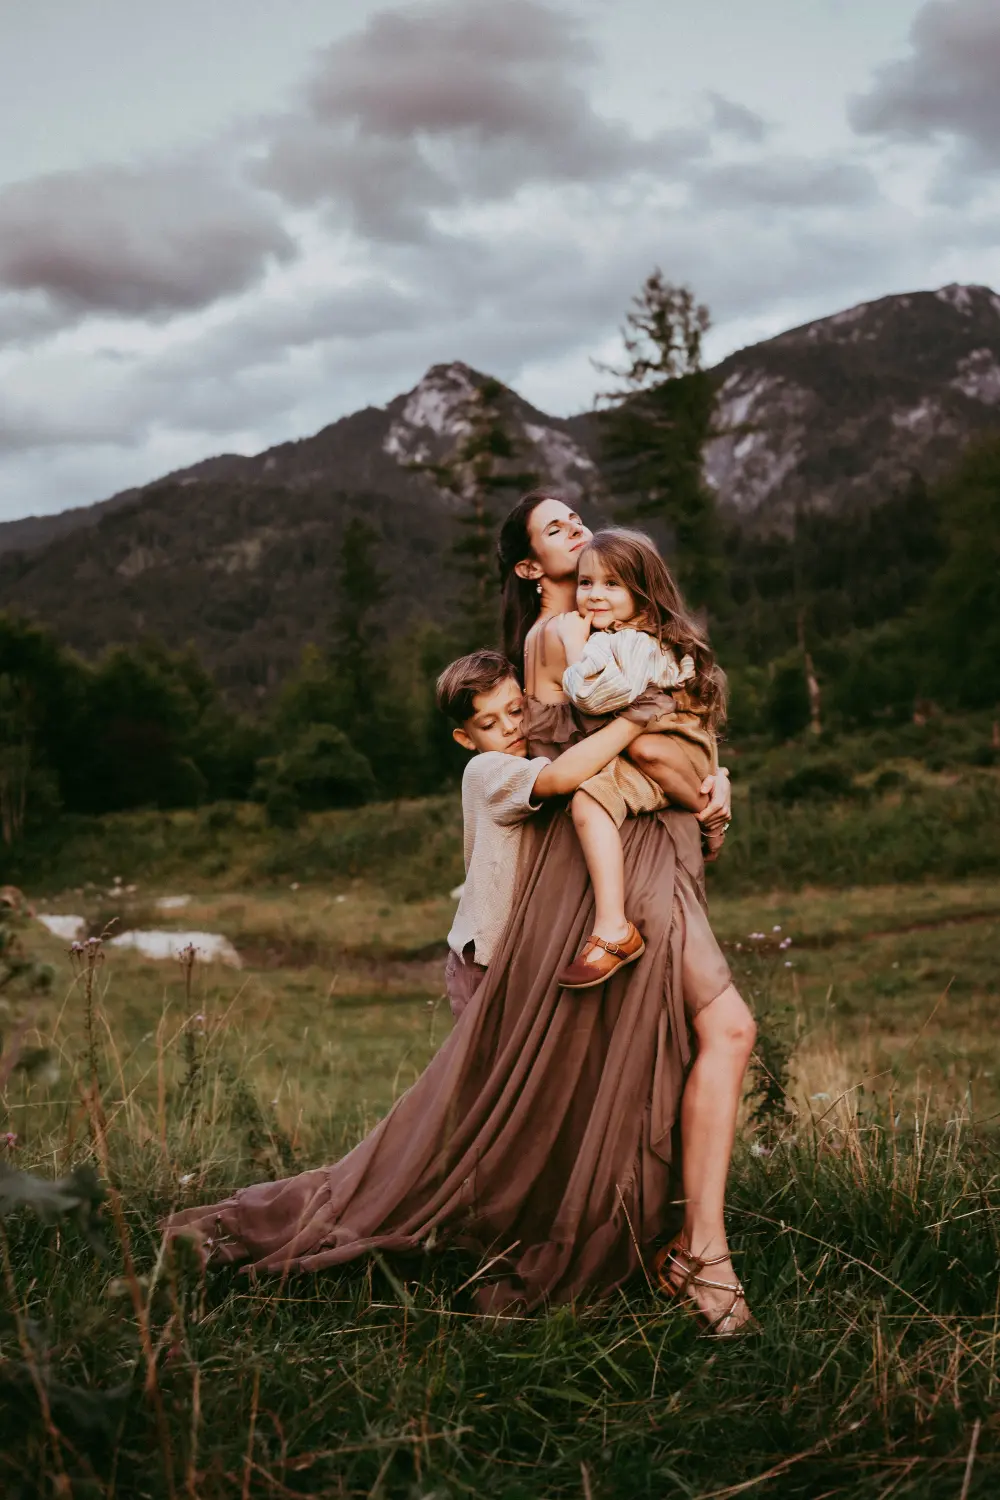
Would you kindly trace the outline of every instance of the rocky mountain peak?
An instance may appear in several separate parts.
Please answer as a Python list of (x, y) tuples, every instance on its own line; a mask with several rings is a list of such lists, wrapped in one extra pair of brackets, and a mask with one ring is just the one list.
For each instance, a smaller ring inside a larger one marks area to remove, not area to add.
[[(460, 361), (432, 366), (413, 389), (386, 408), (390, 421), (381, 450), (402, 466), (436, 463), (448, 460), (469, 430), (468, 404), (475, 391), (486, 383), (488, 377)], [(596, 487), (597, 471), (591, 456), (570, 430), (572, 424), (544, 415), (509, 388), (501, 387), (497, 403), (521, 451), (515, 465), (537, 473), (541, 482), (551, 483), (570, 499), (578, 501)]]
[(875, 503), (918, 471), (930, 480), (952, 462), (966, 441), (1000, 422), (1000, 297), (990, 287), (952, 284), (938, 290), (897, 295), (862, 304), (792, 330), (729, 357), (719, 367), (718, 438), (706, 449), (705, 474), (724, 505), (757, 524), (786, 530), (797, 507), (828, 508)]
[(440, 461), (442, 446), (453, 446), (468, 432), (469, 424), (465, 412), (468, 402), (485, 378), (462, 362), (433, 365), (410, 392), (392, 402), (387, 410), (392, 419), (382, 444), (383, 451), (402, 465)]

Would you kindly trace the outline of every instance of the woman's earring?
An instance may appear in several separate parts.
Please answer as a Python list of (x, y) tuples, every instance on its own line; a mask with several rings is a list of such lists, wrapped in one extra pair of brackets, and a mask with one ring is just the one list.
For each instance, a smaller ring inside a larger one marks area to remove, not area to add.
[(540, 596), (542, 593), (542, 584), (540, 580), (536, 586), (536, 591)]

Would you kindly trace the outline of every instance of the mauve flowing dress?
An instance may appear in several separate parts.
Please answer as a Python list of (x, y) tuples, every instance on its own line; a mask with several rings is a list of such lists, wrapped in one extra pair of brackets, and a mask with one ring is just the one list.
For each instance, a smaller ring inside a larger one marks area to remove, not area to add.
[[(496, 1262), (478, 1298), (485, 1311), (517, 1302), (526, 1308), (608, 1292), (629, 1278), (664, 1231), (670, 1210), (679, 1104), (690, 1053), (688, 1017), (725, 990), (730, 971), (705, 917), (700, 827), (693, 814), (669, 809), (630, 818), (622, 828), (628, 913), (645, 936), (646, 953), (601, 988), (565, 993), (554, 980), (591, 930), (594, 899), (572, 820), (561, 807), (538, 814), (525, 831), (516, 902), (505, 937), (476, 993), (430, 1065), (377, 1126), (341, 1161), (281, 1181), (253, 1184), (221, 1202), (176, 1213), (167, 1223), (167, 1233), (194, 1233), (211, 1263), (242, 1262), (260, 1272), (316, 1271), (377, 1252), (415, 1252), (447, 1244), (469, 1248)], [(555, 754), (581, 734), (568, 707), (532, 703), (530, 754)]]

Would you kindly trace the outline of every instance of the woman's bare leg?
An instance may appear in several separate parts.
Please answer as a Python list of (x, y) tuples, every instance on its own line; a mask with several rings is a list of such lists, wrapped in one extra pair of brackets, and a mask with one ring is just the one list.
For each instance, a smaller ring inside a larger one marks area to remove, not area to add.
[[(732, 984), (692, 1019), (698, 1051), (686, 1082), (681, 1109), (685, 1211), (683, 1242), (693, 1255), (704, 1259), (729, 1254), (724, 1222), (724, 1199), (744, 1076), (757, 1033), (752, 1014)], [(732, 1301), (731, 1294), (707, 1288), (694, 1288), (700, 1305), (709, 1317), (722, 1316)], [(703, 1273), (711, 1280), (733, 1283), (738, 1279), (728, 1259)], [(743, 1321), (749, 1314), (742, 1302), (734, 1310), (734, 1321)]]

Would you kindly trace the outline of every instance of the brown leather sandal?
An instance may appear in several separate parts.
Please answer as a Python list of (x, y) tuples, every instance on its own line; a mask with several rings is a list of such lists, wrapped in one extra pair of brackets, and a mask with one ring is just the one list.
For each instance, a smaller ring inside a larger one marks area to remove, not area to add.
[[(625, 938), (618, 942), (608, 941), (593, 933), (586, 941), (580, 953), (573, 963), (558, 974), (557, 981), (560, 986), (571, 989), (584, 989), (604, 984), (623, 967), (637, 960), (645, 951), (645, 942), (633, 924), (629, 923), (629, 930)], [(586, 962), (587, 956), (599, 948), (604, 950), (604, 955), (595, 962)]]
[[(670, 1296), (687, 1299), (704, 1325), (702, 1337), (735, 1338), (759, 1331), (759, 1327), (751, 1314), (739, 1321), (735, 1320), (735, 1311), (741, 1301), (746, 1305), (745, 1291), (740, 1280), (724, 1283), (701, 1276), (704, 1268), (729, 1261), (730, 1253), (709, 1258), (696, 1257), (678, 1237), (656, 1254), (653, 1266), (660, 1290)], [(696, 1287), (717, 1289), (732, 1294), (729, 1307), (714, 1317), (697, 1303)], [(672, 1274), (675, 1269), (681, 1273), (678, 1281)]]

